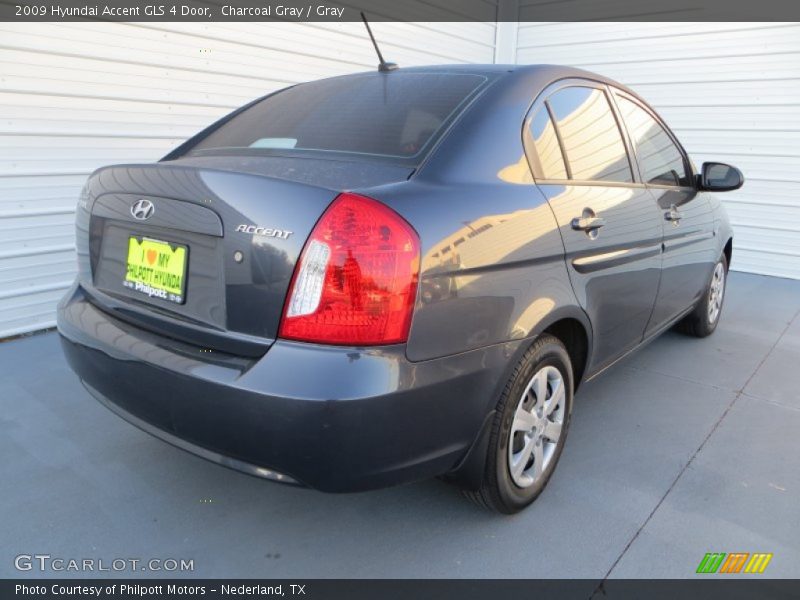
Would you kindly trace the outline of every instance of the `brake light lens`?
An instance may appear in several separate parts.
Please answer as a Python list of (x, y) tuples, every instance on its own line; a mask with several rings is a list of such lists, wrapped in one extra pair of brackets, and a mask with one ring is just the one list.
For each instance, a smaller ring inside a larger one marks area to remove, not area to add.
[(420, 259), (419, 239), (412, 227), (390, 208), (370, 198), (350, 193), (342, 193), (331, 204), (313, 230), (305, 246), (295, 271), (279, 329), (279, 336), (286, 339), (326, 344), (349, 345), (377, 345), (401, 343), (407, 340), (416, 293)]

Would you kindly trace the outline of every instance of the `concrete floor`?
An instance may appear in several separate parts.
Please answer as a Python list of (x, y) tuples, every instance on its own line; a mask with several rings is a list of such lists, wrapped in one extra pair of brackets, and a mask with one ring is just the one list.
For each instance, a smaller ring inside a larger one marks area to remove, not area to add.
[[(0, 343), (0, 577), (27, 576), (13, 569), (15, 555), (41, 553), (64, 558), (194, 558), (194, 577), (314, 578), (319, 577), (564, 577), (600, 580), (606, 577), (691, 578), (705, 552), (773, 552), (766, 576), (800, 577), (800, 282), (732, 273), (721, 324), (712, 338), (697, 340), (670, 333), (585, 386), (578, 395), (569, 440), (556, 473), (541, 498), (522, 514), (507, 518), (484, 512), (462, 499), (456, 489), (436, 481), (356, 495), (330, 495), (269, 483), (203, 461), (153, 438), (118, 418), (91, 398), (64, 363), (55, 333)], [(122, 572), (123, 576), (160, 574)]]

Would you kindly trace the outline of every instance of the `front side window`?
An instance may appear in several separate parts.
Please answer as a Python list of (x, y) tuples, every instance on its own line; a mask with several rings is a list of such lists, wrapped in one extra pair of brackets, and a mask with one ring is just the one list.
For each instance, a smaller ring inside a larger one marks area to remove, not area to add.
[(643, 181), (650, 184), (677, 186), (691, 186), (691, 177), (687, 170), (683, 155), (662, 126), (645, 110), (633, 101), (621, 96), (617, 96), (619, 108), (630, 135), (636, 148)]
[(588, 87), (568, 87), (555, 92), (547, 101), (553, 113), (573, 179), (612, 182), (621, 182), (628, 183), (633, 181), (630, 165), (622, 136), (606, 95), (602, 90)]

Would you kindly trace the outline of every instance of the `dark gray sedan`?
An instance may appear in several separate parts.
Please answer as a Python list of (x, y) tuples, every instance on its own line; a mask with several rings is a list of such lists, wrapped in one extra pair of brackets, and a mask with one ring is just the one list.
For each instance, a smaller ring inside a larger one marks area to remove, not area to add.
[(81, 195), (77, 213), (78, 278), (59, 306), (58, 326), (69, 363), (95, 398), (133, 424), (183, 449), (256, 476), (331, 492), (364, 490), (438, 476), (454, 481), (479, 503), (508, 514), (534, 501), (553, 473), (568, 433), (574, 393), (580, 385), (673, 325), (699, 337), (710, 335), (719, 322), (732, 250), (732, 230), (718, 199), (707, 192), (737, 189), (744, 181), (737, 168), (706, 162), (698, 172), (669, 128), (636, 93), (602, 76), (559, 66), (491, 66), (420, 67), (345, 76), (290, 87), (251, 103), (204, 130), (157, 163), (111, 166), (94, 172)]

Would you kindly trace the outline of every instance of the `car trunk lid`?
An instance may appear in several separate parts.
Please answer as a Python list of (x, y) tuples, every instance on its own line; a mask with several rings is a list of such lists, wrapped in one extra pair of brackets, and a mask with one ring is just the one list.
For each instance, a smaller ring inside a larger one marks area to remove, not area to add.
[[(144, 165), (122, 165), (96, 171), (87, 185), (88, 232), (82, 232), (79, 218), (79, 243), (80, 281), (96, 305), (118, 317), (146, 329), (199, 346), (203, 351), (253, 356), (263, 354), (276, 337), (285, 300), (296, 263), (307, 238), (320, 216), (340, 191), (405, 180), (412, 172), (411, 168), (338, 161), (273, 157), (235, 160), (231, 157), (206, 157)], [(145, 219), (141, 207), (152, 209)]]

